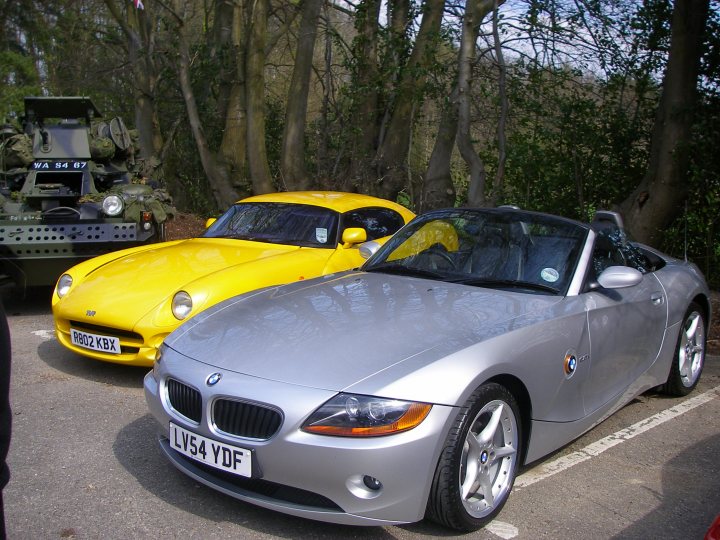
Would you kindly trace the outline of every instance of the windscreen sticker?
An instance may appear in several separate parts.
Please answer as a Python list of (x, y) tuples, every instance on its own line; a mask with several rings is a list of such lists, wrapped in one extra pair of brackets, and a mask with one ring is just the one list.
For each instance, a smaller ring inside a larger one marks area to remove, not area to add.
[(325, 228), (316, 228), (315, 237), (316, 235), (316, 240), (320, 243), (327, 243), (328, 239), (328, 230)]
[(558, 271), (552, 268), (544, 268), (541, 272), (541, 277), (544, 281), (552, 283), (556, 282), (559, 278), (559, 275)]

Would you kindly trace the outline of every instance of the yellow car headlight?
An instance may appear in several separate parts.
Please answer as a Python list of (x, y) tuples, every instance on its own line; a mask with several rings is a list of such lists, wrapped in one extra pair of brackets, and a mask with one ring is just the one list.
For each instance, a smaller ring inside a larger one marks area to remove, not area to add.
[(192, 310), (193, 305), (191, 296), (186, 291), (179, 291), (174, 296), (172, 302), (172, 314), (179, 320), (183, 320), (189, 315)]
[(59, 279), (56, 288), (56, 293), (59, 298), (63, 298), (71, 288), (73, 281), (72, 277), (68, 274), (63, 274)]

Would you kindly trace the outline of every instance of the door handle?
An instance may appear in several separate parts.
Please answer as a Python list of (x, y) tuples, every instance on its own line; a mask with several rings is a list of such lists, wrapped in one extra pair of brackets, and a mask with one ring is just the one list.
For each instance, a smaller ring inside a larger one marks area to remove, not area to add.
[(653, 305), (662, 305), (664, 302), (664, 298), (662, 294), (663, 293), (653, 293), (650, 298)]

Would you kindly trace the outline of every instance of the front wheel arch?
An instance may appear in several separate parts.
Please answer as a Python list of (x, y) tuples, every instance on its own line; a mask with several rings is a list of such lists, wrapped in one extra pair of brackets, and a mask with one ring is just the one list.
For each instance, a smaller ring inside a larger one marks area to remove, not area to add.
[(709, 298), (704, 295), (698, 295), (690, 302), (696, 304), (702, 309), (702, 314), (709, 328), (711, 313), (711, 306)]
[(521, 425), (522, 425), (520, 446), (519, 465), (524, 465), (531, 437), (532, 415), (532, 401), (528, 390), (524, 383), (518, 378), (512, 375), (505, 374), (493, 377), (485, 382), (490, 383), (496, 383), (506, 388), (514, 397), (519, 407)]

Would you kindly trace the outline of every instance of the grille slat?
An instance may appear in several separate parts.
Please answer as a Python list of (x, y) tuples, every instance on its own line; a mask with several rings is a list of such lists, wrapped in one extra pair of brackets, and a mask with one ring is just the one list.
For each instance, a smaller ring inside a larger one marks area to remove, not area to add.
[(167, 387), (169, 402), (176, 411), (187, 418), (197, 423), (200, 423), (202, 412), (202, 399), (199, 391), (173, 379), (168, 379), (167, 383)]
[(226, 433), (236, 436), (264, 440), (271, 438), (279, 429), (282, 422), (282, 416), (278, 411), (264, 406), (244, 402), (225, 399), (217, 399), (213, 407), (213, 420), (217, 428)]

